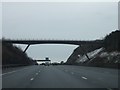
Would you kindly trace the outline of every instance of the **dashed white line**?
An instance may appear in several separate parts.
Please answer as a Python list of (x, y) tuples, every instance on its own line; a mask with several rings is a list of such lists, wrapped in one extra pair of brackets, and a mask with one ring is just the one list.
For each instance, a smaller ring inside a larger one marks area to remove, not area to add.
[(35, 74), (38, 75), (38, 73)]
[(85, 77), (81, 77), (86, 80), (88, 78)]
[(74, 72), (71, 72), (71, 74), (74, 74)]
[(29, 79), (32, 81), (35, 79), (33, 78)]

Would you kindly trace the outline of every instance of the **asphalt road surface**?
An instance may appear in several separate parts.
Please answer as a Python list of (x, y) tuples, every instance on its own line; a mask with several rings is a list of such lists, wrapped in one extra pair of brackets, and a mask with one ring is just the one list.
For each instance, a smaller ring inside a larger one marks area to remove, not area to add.
[(5, 70), (3, 71), (2, 78), (2, 87), (5, 88), (107, 88), (108, 90), (112, 90), (109, 88), (118, 88), (118, 70), (113, 69), (101, 68), (93, 67), (75, 66), (65, 65), (51, 66), (53, 65), (49, 66), (33, 65), (35, 66), (29, 66), (18, 68), (11, 69)]

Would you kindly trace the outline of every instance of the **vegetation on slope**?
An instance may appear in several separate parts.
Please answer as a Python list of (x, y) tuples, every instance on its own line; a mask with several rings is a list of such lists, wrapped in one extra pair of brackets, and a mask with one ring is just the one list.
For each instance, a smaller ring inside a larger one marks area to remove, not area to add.
[(19, 48), (11, 44), (3, 43), (2, 44), (2, 65), (27, 65), (36, 64), (36, 62), (32, 60), (32, 59), (28, 57), (26, 53), (22, 53), (24, 52)]
[[(75, 49), (68, 59), (66, 63), (69, 64), (76, 64), (76, 62), (75, 62), (79, 57), (79, 55), (83, 56), (84, 54), (92, 51), (101, 47), (103, 46), (101, 45), (85, 45), (81, 47), (80, 46)], [(84, 50), (83, 51), (83, 49), (84, 49)]]
[(110, 34), (105, 37), (104, 42), (104, 47), (108, 52), (115, 51), (120, 51), (120, 30), (117, 30), (110, 33)]
[[(96, 46), (96, 44), (93, 48), (91, 45), (88, 45), (84, 46), (84, 47), (86, 51), (86, 52), (82, 50), (82, 48), (80, 47), (76, 48), (72, 54), (68, 59), (66, 63), (69, 64), (85, 65), (89, 66), (93, 66), (106, 67), (111, 67), (118, 68), (118, 64), (120, 63), (120, 30), (118, 30), (111, 32), (108, 36), (107, 34), (103, 40), (103, 42), (104, 42), (102, 46), (98, 46), (100, 45)], [(85, 53), (89, 53), (94, 51), (95, 50), (100, 48), (102, 48), (104, 49), (93, 58), (91, 60), (87, 60), (83, 62), (79, 62), (78, 64), (78, 60), (79, 60), (81, 59), (77, 56), (80, 55), (82, 57), (83, 57)]]

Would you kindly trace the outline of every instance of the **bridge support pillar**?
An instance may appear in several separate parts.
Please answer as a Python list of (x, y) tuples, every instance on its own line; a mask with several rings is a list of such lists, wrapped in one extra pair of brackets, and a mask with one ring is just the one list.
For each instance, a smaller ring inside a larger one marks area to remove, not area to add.
[(90, 60), (89, 56), (88, 56), (86, 51), (81, 44), (80, 46), (88, 60)]
[(24, 54), (26, 52), (30, 45), (29, 43), (23, 52)]

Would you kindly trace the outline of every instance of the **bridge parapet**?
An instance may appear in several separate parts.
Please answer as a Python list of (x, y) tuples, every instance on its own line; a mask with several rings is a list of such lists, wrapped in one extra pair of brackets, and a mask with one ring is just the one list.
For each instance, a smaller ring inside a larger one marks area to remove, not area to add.
[(36, 60), (34, 61), (45, 62), (50, 61), (52, 60)]
[(28, 44), (26, 45), (31, 44), (29, 45), (36, 44), (67, 44), (78, 45), (91, 44), (101, 44), (104, 42), (101, 40), (92, 40), (94, 41), (90, 40), (92, 41), (88, 41), (74, 40), (2, 40), (3, 43), (7, 43), (20, 44)]
[[(101, 46), (102, 48), (103, 44), (103, 40), (96, 40), (88, 41), (74, 40), (2, 40), (3, 43), (7, 43), (18, 44), (27, 44), (27, 46), (23, 52), (24, 53), (25, 53), (27, 49), (28, 49), (30, 45), (39, 44), (65, 44), (78, 45), (83, 48), (84, 45), (92, 46), (97, 45)], [(87, 54), (86, 52), (85, 54), (88, 59), (90, 59)], [(36, 61), (40, 61), (42, 60), (38, 60)], [(44, 61), (46, 61), (45, 59)]]
[(90, 45), (95, 46), (93, 45), (98, 45), (102, 46), (103, 45), (103, 41), (101, 40), (85, 41), (77, 40), (2, 40), (2, 43), (6, 43), (19, 44), (26, 44), (27, 46), (23, 52), (25, 53), (27, 49), (28, 49), (30, 45), (39, 44), (64, 44), (77, 45), (82, 46), (86, 45)]

